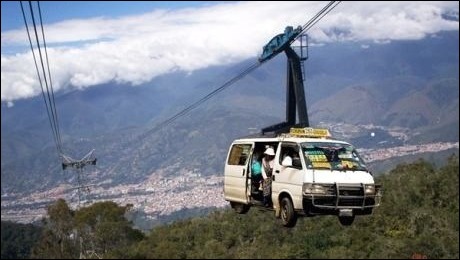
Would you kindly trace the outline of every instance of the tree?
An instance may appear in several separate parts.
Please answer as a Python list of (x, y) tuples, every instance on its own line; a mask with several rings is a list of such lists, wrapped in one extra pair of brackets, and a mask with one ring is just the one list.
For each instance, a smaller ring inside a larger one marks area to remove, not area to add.
[(77, 229), (82, 240), (83, 250), (89, 253), (94, 253), (101, 256), (113, 250), (123, 248), (129, 246), (131, 243), (140, 241), (144, 237), (143, 233), (136, 229), (132, 228), (132, 223), (125, 218), (125, 214), (132, 206), (119, 206), (115, 203), (110, 201), (105, 202), (99, 202), (85, 208), (78, 210), (75, 215), (75, 220)]
[(63, 199), (60, 199), (48, 207), (48, 211), (49, 218), (45, 220), (45, 227), (40, 241), (33, 251), (33, 257), (42, 258), (71, 258), (94, 257), (103, 257), (106, 253), (116, 250), (122, 250), (135, 242), (139, 242), (144, 237), (143, 233), (136, 229), (132, 228), (132, 223), (125, 218), (125, 214), (131, 207), (131, 205), (122, 207), (113, 202), (99, 202), (87, 207), (82, 208), (74, 212), (69, 207)]
[(49, 218), (44, 220), (44, 228), (41, 239), (32, 252), (32, 257), (41, 258), (78, 258), (78, 241), (77, 241), (73, 218), (74, 213), (67, 204), (64, 199), (58, 199), (56, 202), (47, 207), (47, 211)]
[(39, 240), (43, 228), (30, 224), (22, 224), (10, 222), (1, 221), (1, 259), (22, 259), (29, 258), (30, 252), (34, 244)]

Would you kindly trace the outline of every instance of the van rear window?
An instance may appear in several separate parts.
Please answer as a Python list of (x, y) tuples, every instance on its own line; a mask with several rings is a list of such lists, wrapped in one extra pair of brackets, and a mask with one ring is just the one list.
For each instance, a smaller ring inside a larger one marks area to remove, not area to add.
[(250, 150), (252, 146), (251, 144), (236, 144), (232, 147), (228, 161), (229, 166), (230, 165), (246, 165), (247, 161), (249, 157)]

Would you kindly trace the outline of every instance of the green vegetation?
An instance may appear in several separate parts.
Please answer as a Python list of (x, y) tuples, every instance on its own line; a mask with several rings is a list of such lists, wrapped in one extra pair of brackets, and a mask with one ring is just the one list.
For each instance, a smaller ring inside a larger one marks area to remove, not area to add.
[(128, 246), (135, 242), (141, 241), (144, 237), (141, 232), (131, 227), (133, 225), (124, 216), (126, 212), (130, 209), (129, 205), (124, 207), (120, 206), (113, 202), (99, 202), (85, 208), (82, 208), (76, 211), (71, 210), (63, 199), (59, 199), (57, 202), (48, 207), (48, 213), (49, 217), (46, 221), (45, 227), (41, 238), (35, 246), (32, 252), (32, 258), (93, 258), (102, 256), (107, 253), (121, 251)]
[(41, 231), (42, 233), (42, 228), (35, 226), (31, 224), (20, 224), (7, 221), (1, 221), (1, 259), (23, 259), (28, 258), (32, 247), (40, 237)]
[(385, 191), (382, 206), (375, 210), (374, 215), (358, 217), (352, 227), (342, 227), (335, 216), (301, 218), (296, 227), (289, 229), (282, 227), (273, 216), (271, 212), (265, 212), (253, 207), (247, 215), (239, 215), (229, 210), (215, 212), (206, 217), (186, 220), (153, 229), (147, 238), (141, 242), (132, 246), (131, 250), (110, 256), (125, 258), (409, 258), (415, 254), (423, 255), (432, 258), (459, 258), (459, 240), (458, 157), (452, 156), (443, 168), (436, 169), (428, 162), (420, 160), (410, 164), (399, 165), (389, 173), (380, 177), (377, 183), (382, 183)]
[[(459, 258), (459, 156), (451, 156), (446, 164), (439, 169), (422, 159), (410, 164), (401, 164), (390, 172), (379, 177), (377, 181), (384, 186), (384, 195), (382, 205), (374, 211), (374, 215), (357, 217), (353, 225), (349, 227), (342, 227), (336, 217), (326, 216), (300, 219), (294, 228), (284, 228), (273, 216), (273, 212), (252, 208), (247, 215), (238, 215), (229, 209), (213, 212), (206, 217), (196, 218), (175, 222), (169, 225), (156, 227), (146, 236), (132, 228), (132, 224), (124, 218), (130, 206), (122, 207), (112, 202), (103, 202), (75, 211), (70, 210), (64, 200), (59, 200), (48, 208), (49, 219), (46, 221), (42, 236), (33, 249), (32, 257), (55, 258), (78, 258), (83, 251), (85, 257), (126, 258), (406, 258), (415, 257), (442, 258)], [(4, 227), (2, 222), (2, 258), (13, 257), (12, 249), (4, 247), (5, 242), (20, 243), (20, 240), (10, 240), (12, 235), (4, 236)]]

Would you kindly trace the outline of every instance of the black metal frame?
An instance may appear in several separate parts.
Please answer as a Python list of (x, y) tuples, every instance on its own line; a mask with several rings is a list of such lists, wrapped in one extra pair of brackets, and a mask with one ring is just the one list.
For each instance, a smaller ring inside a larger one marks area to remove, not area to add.
[[(291, 127), (310, 127), (309, 122), (304, 89), (303, 63), (308, 57), (308, 46), (307, 36), (305, 35), (300, 38), (300, 56), (288, 45), (284, 50), (288, 60), (287, 65), (286, 103), (286, 121), (266, 127), (262, 129), (262, 134), (273, 132), (276, 134), (289, 132)], [(299, 122), (296, 125), (296, 114), (298, 113)], [(304, 41), (306, 45), (303, 45)]]

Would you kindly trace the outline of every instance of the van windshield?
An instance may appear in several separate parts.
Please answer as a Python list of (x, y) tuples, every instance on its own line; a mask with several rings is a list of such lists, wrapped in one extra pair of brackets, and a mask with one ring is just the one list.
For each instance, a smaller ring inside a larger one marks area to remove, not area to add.
[(367, 168), (363, 160), (353, 146), (348, 144), (336, 143), (312, 142), (302, 143), (301, 145), (307, 168), (312, 169), (348, 170), (360, 170), (367, 171)]

